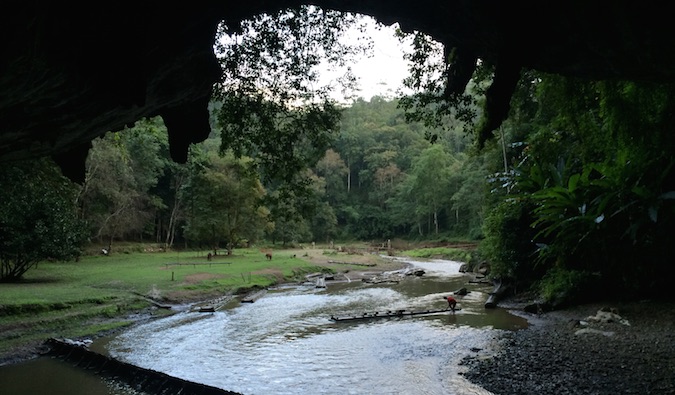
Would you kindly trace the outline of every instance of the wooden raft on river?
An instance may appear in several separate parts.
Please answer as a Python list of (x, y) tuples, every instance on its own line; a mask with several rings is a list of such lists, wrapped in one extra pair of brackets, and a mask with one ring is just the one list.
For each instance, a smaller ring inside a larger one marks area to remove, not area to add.
[[(391, 318), (412, 316), (427, 315), (439, 314), (444, 313), (451, 313), (451, 310), (445, 309), (440, 310), (428, 310), (412, 311), (400, 310), (380, 312), (368, 313), (363, 313), (362, 315), (352, 316), (345, 316), (341, 317), (337, 316), (331, 316), (330, 319), (337, 322), (344, 321), (351, 321), (372, 319), (379, 318)], [(455, 311), (461, 310), (462, 309), (456, 308)]]

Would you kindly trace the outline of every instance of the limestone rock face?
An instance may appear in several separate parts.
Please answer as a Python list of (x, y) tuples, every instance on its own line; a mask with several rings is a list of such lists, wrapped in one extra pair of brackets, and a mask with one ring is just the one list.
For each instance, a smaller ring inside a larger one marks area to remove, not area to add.
[[(91, 140), (109, 131), (117, 131), (143, 117), (162, 115), (169, 130), (172, 156), (177, 162), (185, 161), (188, 144), (204, 140), (209, 132), (207, 104), (220, 71), (212, 50), (217, 25), (222, 19), (232, 24), (259, 13), (304, 3), (300, 1), (197, 1), (172, 5), (166, 2), (121, 0), (95, 7), (73, 2), (33, 1), (7, 1), (0, 6), (0, 31), (2, 39), (0, 60), (0, 162), (49, 155), (54, 156), (70, 176), (76, 179), (82, 176), (84, 160)], [(404, 30), (422, 30), (457, 51), (458, 57), (449, 88), (457, 92), (464, 89), (473, 62), (478, 58), (496, 65), (497, 74), (488, 107), (497, 126), (506, 115), (512, 89), (522, 68), (594, 79), (625, 79), (669, 82), (675, 80), (675, 26), (661, 2), (540, 1), (436, 0), (418, 1), (362, 0), (319, 0), (312, 3), (326, 7), (369, 14), (388, 24), (398, 21)]]

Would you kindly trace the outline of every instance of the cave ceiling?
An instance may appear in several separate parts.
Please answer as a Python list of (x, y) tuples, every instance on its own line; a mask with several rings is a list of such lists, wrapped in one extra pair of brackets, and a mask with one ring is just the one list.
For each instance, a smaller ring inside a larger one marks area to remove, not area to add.
[[(0, 17), (0, 32), (3, 37), (0, 64), (0, 162), (52, 155), (72, 179), (82, 179), (84, 161), (91, 140), (109, 131), (118, 131), (144, 117), (162, 116), (168, 129), (172, 157), (180, 163), (185, 160), (189, 143), (204, 141), (209, 132), (207, 104), (220, 71), (212, 50), (216, 28), (222, 19), (230, 25), (259, 13), (309, 2), (251, 0), (240, 2), (227, 1), (175, 3), (152, 1), (119, 1), (89, 5), (85, 3), (41, 1), (3, 2)], [(521, 71), (527, 69), (591, 79), (611, 79), (668, 82), (675, 80), (675, 27), (664, 3), (649, 1), (548, 1), (426, 0), (410, 1), (368, 0), (358, 1), (318, 0), (310, 3), (324, 7), (367, 14), (386, 24), (399, 23), (403, 30), (424, 32), (456, 50), (464, 62), (481, 59), (496, 66), (491, 112), (497, 127), (506, 114), (512, 89)], [(465, 79), (459, 72), (451, 82), (456, 90), (464, 89)]]

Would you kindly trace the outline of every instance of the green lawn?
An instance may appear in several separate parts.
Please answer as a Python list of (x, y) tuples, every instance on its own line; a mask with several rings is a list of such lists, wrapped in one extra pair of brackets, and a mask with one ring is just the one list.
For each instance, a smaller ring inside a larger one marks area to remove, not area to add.
[[(26, 273), (23, 281), (16, 283), (0, 283), (0, 354), (7, 352), (17, 345), (54, 337), (72, 337), (93, 334), (101, 330), (130, 323), (119, 319), (132, 312), (145, 311), (152, 305), (151, 299), (158, 303), (202, 300), (230, 293), (243, 292), (252, 288), (269, 286), (284, 281), (301, 280), (304, 274), (326, 269), (294, 256), (292, 252), (275, 252), (273, 260), (267, 260), (261, 251), (250, 249), (234, 250), (233, 256), (218, 255), (208, 262), (205, 252), (183, 252), (121, 253), (108, 256), (85, 256), (77, 262), (43, 262)], [(168, 314), (160, 309), (154, 314)]]
[(124, 297), (131, 293), (150, 296), (160, 300), (180, 292), (197, 288), (230, 291), (258, 286), (266, 286), (285, 279), (289, 279), (318, 269), (302, 259), (292, 258), (290, 254), (276, 254), (270, 262), (257, 250), (238, 250), (231, 256), (218, 255), (208, 262), (205, 253), (183, 252), (132, 253), (107, 256), (91, 256), (82, 258), (79, 262), (44, 262), (28, 272), (20, 283), (0, 283), (0, 307), (18, 304), (70, 303), (82, 301)]

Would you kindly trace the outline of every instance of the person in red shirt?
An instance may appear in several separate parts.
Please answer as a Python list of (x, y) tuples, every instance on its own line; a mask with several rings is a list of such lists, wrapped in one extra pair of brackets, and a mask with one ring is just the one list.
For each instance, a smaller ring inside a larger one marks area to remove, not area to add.
[(452, 310), (453, 314), (455, 311), (457, 302), (452, 296), (448, 296), (443, 298), (446, 299), (448, 303), (448, 309)]

